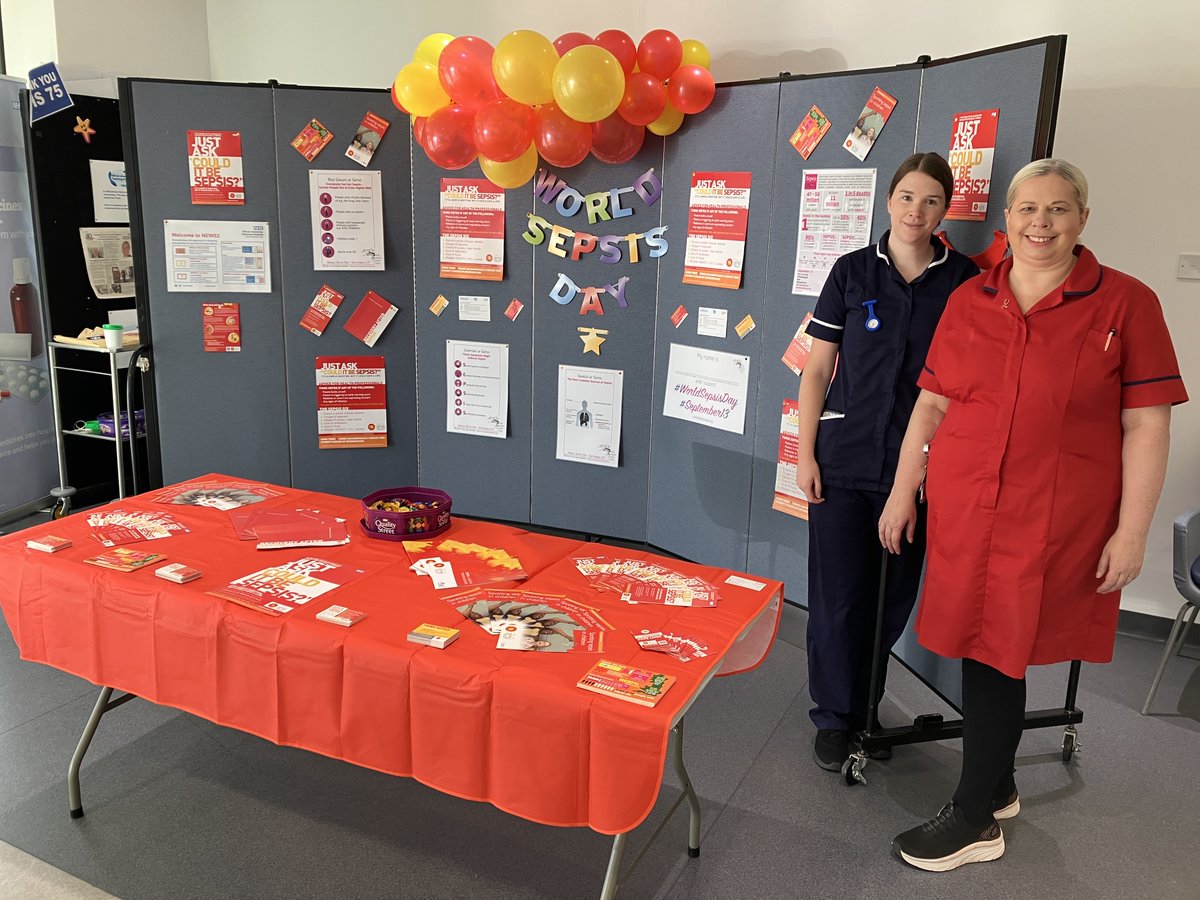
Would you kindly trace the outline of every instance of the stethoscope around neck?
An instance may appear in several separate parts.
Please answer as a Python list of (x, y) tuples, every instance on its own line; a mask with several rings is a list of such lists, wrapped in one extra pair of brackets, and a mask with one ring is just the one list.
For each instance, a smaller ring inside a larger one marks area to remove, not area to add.
[(872, 299), (861, 302), (864, 308), (866, 313), (865, 329), (869, 332), (875, 332), (879, 330), (881, 326), (881, 322), (876, 310), (877, 299)]

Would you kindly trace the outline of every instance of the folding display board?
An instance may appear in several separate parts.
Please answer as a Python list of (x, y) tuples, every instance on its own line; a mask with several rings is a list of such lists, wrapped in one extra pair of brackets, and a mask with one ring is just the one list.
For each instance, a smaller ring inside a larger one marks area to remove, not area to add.
[[(482, 177), (477, 163), (453, 172), (436, 168), (411, 141), (409, 124), (378, 91), (188, 84), (138, 80), (121, 82), (139, 201), (134, 220), (147, 246), (144, 303), (154, 348), (164, 480), (213, 470), (354, 495), (380, 487), (420, 483), (452, 494), (456, 512), (640, 541), (689, 557), (783, 580), (793, 601), (806, 598), (807, 524), (773, 508), (783, 402), (796, 396), (799, 380), (781, 359), (815, 296), (793, 293), (804, 172), (830, 169), (875, 170), (870, 241), (887, 229), (886, 192), (895, 167), (914, 150), (948, 152), (957, 114), (999, 109), (991, 194), (982, 221), (946, 221), (949, 241), (969, 255), (983, 251), (1002, 222), (1003, 188), (1019, 166), (1050, 151), (1065, 38), (1052, 37), (944, 61), (722, 86), (712, 106), (666, 140), (651, 136), (631, 162), (608, 166), (592, 158), (506, 193), (502, 279), (442, 277), (442, 180)], [(343, 155), (352, 130), (369, 109), (393, 122), (369, 167), (383, 173), (386, 268), (383, 272), (313, 271), (309, 169), (361, 170)], [(162, 222), (169, 218), (263, 220), (271, 227), (271, 293), (198, 296), (167, 291)], [(386, 355), (389, 439), (387, 449), (317, 450), (315, 441), (314, 362), (316, 355)], [(736, 290), (684, 282), (692, 175), (698, 172), (746, 172), (752, 176), (741, 284)], [(615, 467), (559, 458), (561, 367), (621, 371), (623, 416)], [(690, 352), (730, 354), (748, 367), (743, 425), (728, 431), (664, 415), (673, 345)], [(508, 361), (507, 401), (494, 434), (468, 433), (449, 424), (461, 395), (446, 347), (452, 341), (503, 347)], [(246, 205), (202, 208), (189, 202), (184, 135), (195, 127), (242, 131)], [(245, 341), (240, 354), (203, 354), (198, 313), (201, 300), (240, 301)], [(340, 328), (367, 289), (380, 293), (401, 310), (372, 352)], [(862, 162), (842, 146), (876, 86), (895, 98), (896, 106)], [(298, 321), (322, 283), (346, 295), (342, 308), (321, 338), (300, 330)], [(333, 143), (311, 164), (287, 145), (313, 115), (335, 132)], [(788, 140), (814, 104), (832, 125), (807, 161)], [(700, 307), (727, 311), (725, 337), (696, 333)], [(612, 234), (623, 255), (607, 263), (586, 241)], [(651, 203), (631, 188), (651, 169), (663, 192)], [(558, 203), (570, 194), (609, 196), (589, 218), (586, 203)], [(523, 240), (531, 215), (544, 219), (545, 237), (536, 245)], [(644, 234), (665, 226), (666, 253), (654, 256)], [(581, 327), (599, 329), (604, 343), (584, 343)], [(734, 327), (748, 314), (757, 327), (740, 338)], [(554, 200), (548, 178), (567, 183)], [(603, 310), (584, 303), (590, 287)], [(609, 207), (616, 196), (627, 216)], [(520, 314), (504, 315), (516, 299)]]
[[(533, 381), (533, 300), (531, 293), (535, 249), (521, 239), (533, 202), (529, 190), (505, 191), (503, 276), (501, 281), (479, 281), (440, 277), (441, 190), (443, 179), (482, 179), (478, 163), (454, 172), (438, 169), (418, 146), (412, 142), (413, 264), (414, 318), (419, 349), (416, 370), (420, 425), (418, 436), (421, 484), (442, 487), (452, 495), (454, 512), (524, 523), (530, 522), (531, 420)], [(453, 341), (499, 344), (506, 347), (509, 371), (507, 417), (504, 437), (447, 431), (447, 410), (454, 400), (447, 392), (459, 390), (447, 381), (447, 343)], [(460, 297), (486, 297), (490, 320), (460, 319)], [(520, 302), (522, 310), (512, 320), (504, 315), (514, 298)]]
[[(655, 324), (655, 378), (651, 409), (652, 441), (648, 541), (686, 557), (738, 569), (745, 568), (754, 461), (757, 395), (765, 379), (763, 369), (779, 362), (770, 358), (777, 342), (766, 317), (769, 288), (768, 250), (773, 245), (778, 191), (774, 146), (777, 138), (780, 84), (773, 82), (731, 86), (720, 90), (708, 110), (687, 120), (687, 137), (668, 141), (664, 176), (664, 219), (668, 224), (672, 251), (661, 260), (658, 309)], [(727, 173), (749, 173), (751, 177), (747, 229), (740, 283), (738, 289), (684, 283), (691, 187), (694, 172), (713, 173), (720, 182)], [(666, 404), (692, 402), (682, 395), (667, 396), (668, 367), (672, 344), (748, 357), (749, 390), (745, 402), (745, 425), (740, 431), (724, 431), (707, 424), (662, 415)], [(724, 338), (700, 333), (701, 309), (724, 311), (726, 330)], [(748, 314), (757, 326), (743, 338), (734, 328)], [(688, 316), (676, 326), (677, 309), (684, 308)]]

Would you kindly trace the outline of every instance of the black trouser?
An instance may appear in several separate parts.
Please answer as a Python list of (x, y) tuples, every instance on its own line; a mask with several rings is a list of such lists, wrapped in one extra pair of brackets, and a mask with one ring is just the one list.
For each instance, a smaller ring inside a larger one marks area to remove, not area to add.
[[(810, 694), (815, 704), (809, 715), (818, 728), (857, 730), (874, 725), (866, 721), (882, 552), (878, 536), (878, 521), (889, 493), (825, 486), (823, 503), (809, 506), (808, 617), (807, 644)], [(925, 551), (925, 504), (920, 504), (913, 544), (904, 543), (901, 554), (888, 557), (881, 673), (886, 673), (887, 655), (905, 627), (917, 596)]]
[(963, 727), (963, 761), (960, 781), (953, 799), (971, 825), (982, 825), (990, 818), (993, 799), (1006, 798), (1012, 794), (1016, 752), (1023, 732), (1026, 697), (1026, 679), (1014, 679), (974, 659), (962, 659)]

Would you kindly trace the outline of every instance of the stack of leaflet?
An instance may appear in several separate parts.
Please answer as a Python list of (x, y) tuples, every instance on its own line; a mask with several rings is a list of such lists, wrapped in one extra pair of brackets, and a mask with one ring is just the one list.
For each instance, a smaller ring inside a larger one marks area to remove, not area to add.
[(696, 576), (687, 576), (659, 565), (636, 559), (592, 556), (572, 558), (577, 568), (596, 588), (618, 592), (624, 602), (634, 604), (656, 604), (673, 606), (714, 607), (719, 600), (719, 590), (714, 584)]
[(315, 509), (298, 509), (249, 507), (229, 510), (229, 517), (239, 540), (255, 540), (259, 550), (320, 546), (336, 546), (349, 543), (349, 537), (343, 520)]
[(188, 533), (189, 529), (172, 515), (165, 513), (112, 509), (87, 514), (86, 521), (93, 530), (92, 538), (105, 547), (112, 547), (135, 542), (167, 538), (173, 535)]
[(604, 634), (613, 628), (595, 608), (574, 601), (564, 596), (533, 591), (477, 587), (445, 598), (448, 604), (489, 633), (497, 636), (497, 648), (504, 649), (562, 652), (576, 651), (602, 652), (604, 648)]

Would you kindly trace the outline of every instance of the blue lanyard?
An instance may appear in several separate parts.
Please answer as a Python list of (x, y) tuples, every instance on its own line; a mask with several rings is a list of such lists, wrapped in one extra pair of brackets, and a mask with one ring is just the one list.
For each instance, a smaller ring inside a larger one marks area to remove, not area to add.
[(874, 332), (880, 330), (881, 322), (876, 312), (875, 308), (878, 301), (877, 299), (863, 301), (862, 305), (865, 307), (867, 317), (865, 323), (865, 327), (868, 332)]

